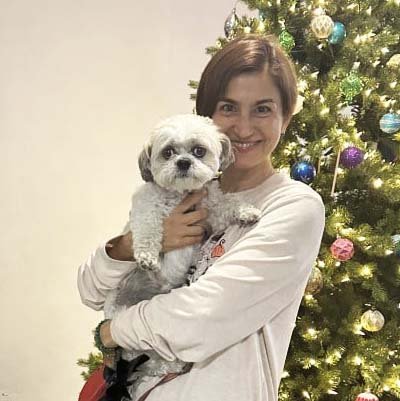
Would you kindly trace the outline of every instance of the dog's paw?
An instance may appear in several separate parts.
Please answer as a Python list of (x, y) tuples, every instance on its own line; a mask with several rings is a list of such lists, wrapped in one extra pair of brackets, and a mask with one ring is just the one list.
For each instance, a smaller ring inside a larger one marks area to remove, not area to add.
[(240, 209), (238, 216), (239, 221), (239, 225), (244, 226), (252, 225), (258, 221), (259, 221), (261, 215), (261, 211), (253, 206), (245, 206)]
[(135, 259), (140, 267), (144, 269), (154, 270), (158, 270), (159, 268), (159, 259), (156, 257), (150, 252), (138, 252), (140, 253), (135, 253)]

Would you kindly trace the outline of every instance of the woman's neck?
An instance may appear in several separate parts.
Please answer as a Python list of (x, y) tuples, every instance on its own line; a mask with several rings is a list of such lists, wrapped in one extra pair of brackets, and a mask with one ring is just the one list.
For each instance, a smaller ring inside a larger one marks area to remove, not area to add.
[(258, 168), (252, 168), (247, 170), (243, 169), (235, 169), (234, 164), (225, 170), (221, 176), (220, 180), (221, 188), (224, 193), (231, 192), (238, 192), (250, 189), (255, 187), (259, 185), (275, 173), (274, 169), (270, 162)]

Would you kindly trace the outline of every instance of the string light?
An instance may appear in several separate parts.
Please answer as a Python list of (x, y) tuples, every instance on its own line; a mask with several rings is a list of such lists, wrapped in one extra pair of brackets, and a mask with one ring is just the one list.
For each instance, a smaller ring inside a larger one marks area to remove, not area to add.
[(360, 329), (362, 329), (362, 325), (359, 323), (355, 323), (353, 327), (353, 333), (359, 335), (365, 335), (365, 333)]
[(361, 269), (360, 274), (362, 276), (367, 277), (369, 277), (367, 278), (372, 277), (373, 273), (372, 275), (372, 271), (371, 269), (368, 265), (364, 265)]
[(379, 178), (372, 180), (372, 184), (375, 189), (377, 189), (381, 188), (383, 184), (383, 180)]
[(330, 108), (328, 107), (324, 107), (320, 112), (320, 116), (323, 116), (329, 114), (330, 110)]
[(307, 81), (303, 80), (300, 80), (298, 83), (298, 89), (300, 92), (304, 92), (308, 87), (308, 85)]
[(317, 336), (317, 330), (316, 330), (313, 328), (309, 328), (307, 331), (310, 336), (316, 338)]

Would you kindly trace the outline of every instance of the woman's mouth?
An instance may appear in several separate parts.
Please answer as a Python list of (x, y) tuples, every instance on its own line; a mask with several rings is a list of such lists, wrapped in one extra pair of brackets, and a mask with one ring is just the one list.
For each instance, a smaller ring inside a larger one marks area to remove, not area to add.
[(235, 150), (241, 153), (244, 153), (249, 151), (261, 142), (261, 141), (244, 142), (240, 142), (232, 141), (232, 144)]

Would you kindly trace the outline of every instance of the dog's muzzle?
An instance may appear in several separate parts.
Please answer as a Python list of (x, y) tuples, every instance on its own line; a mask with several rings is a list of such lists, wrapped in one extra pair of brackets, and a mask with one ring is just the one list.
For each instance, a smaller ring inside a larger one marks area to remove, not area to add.
[(190, 159), (184, 158), (180, 158), (182, 159), (177, 160), (176, 164), (178, 168), (181, 172), (187, 172), (190, 167), (192, 163)]

